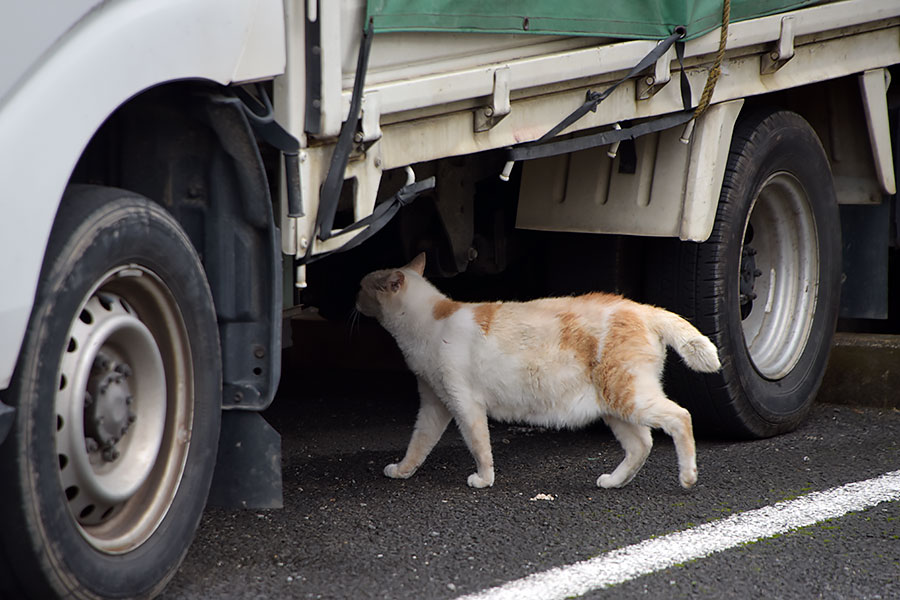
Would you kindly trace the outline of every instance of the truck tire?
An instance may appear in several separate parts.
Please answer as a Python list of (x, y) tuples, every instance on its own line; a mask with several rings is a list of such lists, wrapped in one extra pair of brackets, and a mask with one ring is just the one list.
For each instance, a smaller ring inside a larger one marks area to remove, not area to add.
[(716, 343), (723, 367), (719, 373), (702, 376), (690, 372), (670, 356), (666, 383), (673, 397), (690, 410), (699, 429), (708, 433), (733, 437), (767, 437), (795, 429), (807, 414), (823, 378), (836, 325), (840, 290), (841, 264), (840, 222), (829, 161), (812, 127), (796, 113), (779, 110), (756, 110), (738, 119), (733, 136), (712, 234), (704, 244), (662, 240), (650, 254), (649, 299), (685, 316)]
[(16, 421), (0, 452), (0, 509), (3, 521), (0, 538), (0, 596), (32, 598), (150, 598), (160, 593), (183, 559), (202, 515), (215, 465), (221, 413), (221, 363), (215, 311), (203, 267), (185, 232), (164, 209), (144, 198), (113, 188), (79, 186), (68, 189), (53, 227), (24, 344), (10, 388), (3, 392), (3, 400), (16, 408)]

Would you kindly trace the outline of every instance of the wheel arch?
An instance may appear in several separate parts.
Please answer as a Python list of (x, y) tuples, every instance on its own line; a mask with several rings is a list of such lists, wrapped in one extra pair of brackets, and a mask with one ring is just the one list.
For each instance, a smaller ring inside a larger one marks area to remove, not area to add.
[(875, 70), (750, 98), (746, 100), (745, 110), (760, 107), (782, 108), (797, 113), (810, 123), (823, 145), (833, 173), (839, 204), (868, 204), (880, 202), (884, 194), (893, 194), (896, 186), (893, 175), (893, 164), (890, 143), (879, 151), (880, 137), (889, 133), (882, 130), (883, 124), (869, 124), (883, 117), (887, 123), (886, 88), (872, 84), (879, 77), (884, 78), (888, 69)]
[(280, 376), (281, 316), (282, 300), (280, 238), (275, 224), (269, 174), (259, 146), (238, 100), (228, 88), (204, 82), (183, 82), (154, 88), (138, 96), (116, 111), (92, 138), (75, 169), (69, 183), (84, 183), (116, 187), (141, 194), (167, 209), (184, 228), (200, 256), (214, 297), (222, 350), (223, 376), (223, 407), (262, 410), (271, 402)]
[[(890, 141), (892, 134), (885, 129), (888, 119), (887, 88), (890, 78), (888, 69), (875, 69), (867, 72), (716, 105), (721, 106), (734, 105), (709, 126), (702, 121), (694, 135), (694, 144), (707, 145), (693, 152), (685, 189), (681, 233), (680, 238), (702, 241), (708, 236), (715, 215), (726, 155), (730, 147), (735, 123), (750, 112), (767, 109), (785, 109), (798, 114), (810, 123), (824, 148), (831, 168), (839, 204), (875, 204), (881, 202), (883, 195), (895, 193), (894, 163)], [(710, 178), (716, 185), (709, 187)]]

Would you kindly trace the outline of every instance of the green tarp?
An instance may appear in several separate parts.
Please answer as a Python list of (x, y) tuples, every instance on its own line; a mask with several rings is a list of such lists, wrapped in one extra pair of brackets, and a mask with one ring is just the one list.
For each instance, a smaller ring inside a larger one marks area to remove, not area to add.
[[(722, 23), (723, 0), (413, 0), (368, 0), (368, 15), (373, 21), (375, 32), (420, 32), (427, 31), (450, 32), (511, 33), (592, 36), (631, 39), (661, 39), (667, 37), (679, 24), (687, 27), (687, 39), (712, 31)], [(730, 23), (814, 4), (818, 0), (731, 0)]]

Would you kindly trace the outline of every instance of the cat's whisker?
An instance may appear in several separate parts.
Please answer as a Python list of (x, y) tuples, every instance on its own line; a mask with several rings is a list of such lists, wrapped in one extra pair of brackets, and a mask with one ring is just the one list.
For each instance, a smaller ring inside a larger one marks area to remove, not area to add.
[(348, 316), (348, 338), (352, 340), (354, 333), (358, 333), (360, 329), (360, 313), (358, 309), (354, 307)]

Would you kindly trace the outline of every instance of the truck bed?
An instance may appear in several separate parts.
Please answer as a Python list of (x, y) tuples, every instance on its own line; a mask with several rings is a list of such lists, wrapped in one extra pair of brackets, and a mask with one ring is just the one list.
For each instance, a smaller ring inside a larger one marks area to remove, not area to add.
[[(513, 146), (539, 138), (584, 102), (586, 91), (601, 90), (624, 75), (657, 45), (655, 40), (588, 35), (583, 31), (568, 31), (568, 36), (525, 33), (470, 33), (472, 21), (457, 19), (458, 32), (430, 32), (433, 14), (416, 21), (384, 0), (368, 6), (376, 27), (362, 103), (361, 130), (357, 135), (366, 152), (355, 154), (347, 169), (346, 179), (356, 178), (355, 214), (359, 219), (373, 211), (381, 172), (431, 160)], [(804, 2), (758, 3), (732, 2), (732, 9), (742, 20), (730, 23), (719, 79), (712, 96), (713, 105), (900, 63), (900, 4), (887, 0), (843, 0), (761, 16), (746, 12), (752, 3), (763, 13), (792, 8)], [(315, 17), (321, 41), (321, 85), (317, 88), (283, 85), (276, 105), (316, 105), (320, 111), (311, 128), (308, 113), (304, 124), (286, 113), (281, 119), (307, 146), (303, 188), (307, 214), (283, 229), (283, 250), (289, 253), (305, 253), (311, 243), (314, 255), (340, 246), (347, 239), (316, 240), (314, 228), (319, 183), (325, 178), (334, 141), (349, 110), (356, 57), (367, 14), (363, 0), (328, 4)], [(683, 109), (678, 80), (681, 69), (672, 47), (647, 73), (622, 85), (597, 108), (562, 133), (569, 133), (673, 113)], [(696, 107), (719, 48), (719, 28), (709, 32), (699, 11), (696, 30), (685, 44), (683, 67), (692, 89), (692, 105)], [(297, 55), (289, 59), (287, 79), (302, 79), (312, 63), (299, 61), (308, 25), (302, 17), (288, 27)], [(760, 62), (781, 50), (792, 54), (768, 73)], [(443, 6), (458, 16), (477, 3), (452, 3)], [(705, 1), (698, 10), (718, 12), (722, 5)], [(486, 126), (478, 120), (487, 112), (493, 113)], [(650, 82), (651, 93), (642, 93), (641, 82)]]

